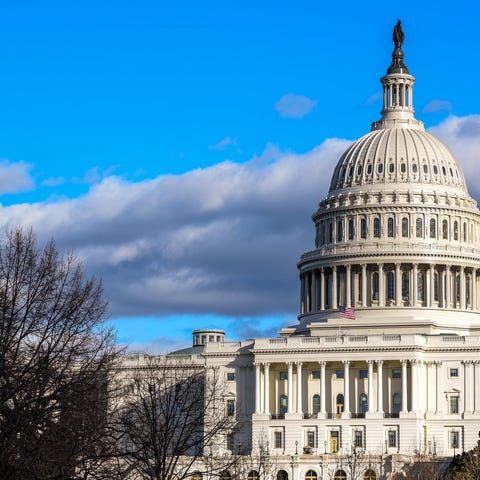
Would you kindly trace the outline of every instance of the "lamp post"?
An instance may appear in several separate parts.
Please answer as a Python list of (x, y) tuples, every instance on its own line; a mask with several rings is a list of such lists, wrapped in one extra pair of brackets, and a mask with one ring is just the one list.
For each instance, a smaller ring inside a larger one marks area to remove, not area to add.
[(325, 440), (324, 443), (324, 454), (327, 455), (327, 440)]
[(298, 455), (298, 441), (295, 441), (295, 447), (296, 447), (295, 451), (295, 455)]

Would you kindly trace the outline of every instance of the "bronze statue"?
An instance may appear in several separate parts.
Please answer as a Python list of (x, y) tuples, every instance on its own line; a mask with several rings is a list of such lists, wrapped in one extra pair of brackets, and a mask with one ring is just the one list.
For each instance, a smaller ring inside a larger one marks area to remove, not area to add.
[(393, 41), (395, 45), (395, 48), (401, 48), (402, 44), (403, 44), (405, 35), (402, 28), (400, 19), (398, 20), (393, 30)]

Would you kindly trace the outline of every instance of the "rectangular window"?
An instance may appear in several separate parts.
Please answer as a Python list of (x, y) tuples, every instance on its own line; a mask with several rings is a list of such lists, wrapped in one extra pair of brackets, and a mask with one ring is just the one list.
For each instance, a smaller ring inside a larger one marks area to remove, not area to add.
[(344, 370), (336, 370), (336, 378), (339, 379), (343, 379), (344, 377)]
[(458, 368), (450, 368), (449, 371), (449, 376), (452, 378), (458, 378), (459, 376), (459, 372)]
[(392, 378), (401, 378), (401, 369), (392, 369)]
[(396, 447), (397, 445), (397, 434), (396, 430), (389, 430), (388, 433), (388, 447)]
[(281, 449), (279, 448), (283, 448), (283, 432), (281, 431), (275, 431), (274, 434), (274, 448)]
[(363, 379), (368, 378), (368, 370), (364, 369), (363, 369), (359, 371), (359, 378)]
[(452, 430), (451, 432), (450, 430), (450, 448), (455, 449), (461, 448), (460, 447), (460, 432), (456, 430)]
[(235, 379), (235, 373), (233, 372), (227, 372), (227, 381), (234, 381)]
[(359, 430), (355, 430), (354, 433), (354, 446), (358, 448), (363, 448), (363, 431)]
[(455, 395), (451, 395), (453, 396), (450, 396), (450, 414), (458, 414), (459, 412), (459, 396)]
[(234, 436), (231, 432), (230, 434), (227, 434), (226, 442), (227, 444), (227, 449), (233, 452), (234, 450), (235, 441)]
[(227, 416), (234, 416), (235, 414), (235, 400), (233, 399), (227, 399), (227, 405), (226, 403), (227, 409)]
[(307, 444), (306, 446), (313, 448), (315, 447), (315, 431), (307, 431)]
[(320, 379), (320, 371), (312, 371), (312, 379)]
[(281, 371), (279, 374), (279, 376), (280, 380), (288, 380), (288, 372), (284, 371)]

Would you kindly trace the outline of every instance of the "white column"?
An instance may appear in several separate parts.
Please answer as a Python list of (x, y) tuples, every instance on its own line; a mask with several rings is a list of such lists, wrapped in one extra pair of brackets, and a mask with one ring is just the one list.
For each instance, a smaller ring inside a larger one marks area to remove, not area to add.
[(427, 413), (432, 414), (435, 412), (436, 408), (437, 381), (436, 374), (436, 370), (434, 362), (424, 362), (426, 370), (426, 374), (425, 383), (427, 389), (426, 396), (426, 409)]
[(413, 283), (412, 281), (413, 287), (413, 306), (418, 306), (418, 264), (413, 264)]
[(464, 377), (465, 378), (464, 385), (464, 392), (465, 404), (464, 413), (470, 414), (473, 413), (474, 407), (474, 393), (473, 362), (469, 360), (463, 362), (465, 370)]
[(344, 367), (344, 416), (349, 417), (350, 415), (350, 388), (349, 369), (350, 361), (343, 361)]
[(416, 414), (418, 410), (418, 362), (415, 358), (415, 360), (410, 361), (411, 365), (411, 411)]
[(324, 361), (320, 361), (322, 362), (319, 362), (321, 369), (321, 381), (320, 402), (321, 400), (320, 409), (320, 413), (325, 414), (326, 412), (326, 377), (325, 379), (326, 373), (326, 362)]
[(367, 267), (366, 263), (361, 265), (362, 271), (362, 307), (366, 307), (367, 305), (367, 277), (366, 270), (367, 272)]
[(332, 304), (331, 308), (333, 309), (337, 309), (337, 268), (334, 264), (332, 267), (332, 286), (331, 290), (332, 300)]
[(476, 360), (478, 361), (474, 361), (474, 377), (475, 381), (474, 396), (474, 413), (479, 413), (480, 411), (480, 361)]
[(381, 307), (385, 306), (385, 296), (384, 279), (383, 264), (381, 263), (379, 264), (378, 265), (378, 277), (379, 283), (378, 281), (379, 295), (379, 306)]
[(435, 305), (435, 267), (432, 263), (429, 268), (430, 278), (430, 299), (429, 306), (432, 307)]
[(446, 299), (445, 308), (451, 308), (451, 273), (450, 266), (446, 264), (445, 271), (446, 278), (445, 283), (445, 295)]
[(395, 267), (395, 287), (396, 293), (395, 292), (396, 301), (396, 305), (401, 307), (402, 303), (402, 291), (401, 270), (401, 264), (396, 262)]
[(460, 269), (460, 309), (464, 310), (466, 307), (466, 285), (465, 270), (463, 266), (461, 266)]
[(259, 363), (255, 363), (255, 413), (257, 414), (261, 413), (261, 366)]
[(407, 366), (408, 360), (404, 359), (401, 360), (402, 370), (402, 399), (401, 412), (403, 413), (407, 413), (408, 411), (408, 393), (407, 370)]
[(443, 383), (443, 365), (441, 361), (435, 362), (436, 368), (436, 381), (437, 385), (436, 402), (436, 414), (440, 415), (443, 414), (443, 390), (444, 392)]
[(269, 399), (269, 368), (270, 364), (265, 362), (264, 367), (264, 406), (263, 413), (268, 414), (270, 414)]
[(378, 406), (377, 410), (380, 414), (384, 412), (383, 407), (383, 360), (377, 360), (377, 396), (378, 400), (377, 402)]
[(375, 411), (374, 408), (374, 389), (373, 372), (374, 360), (369, 360), (367, 361), (368, 367), (368, 413), (372, 413)]
[(289, 414), (293, 413), (293, 366), (292, 362), (287, 362), (287, 370), (288, 368), (287, 376), (287, 380), (288, 384), (287, 386), (288, 390), (287, 407), (287, 413)]
[(346, 307), (349, 308), (351, 307), (351, 265), (347, 264), (349, 265), (346, 265)]
[(476, 283), (477, 269), (473, 267), (472, 271), (471, 284), (472, 284), (471, 305), (472, 310), (477, 310), (477, 292)]
[(296, 362), (297, 376), (297, 413), (299, 414), (303, 414), (302, 407), (302, 362)]
[(311, 272), (305, 272), (305, 312), (307, 313), (311, 311), (311, 290), (310, 286)]
[(323, 266), (320, 270), (320, 310), (325, 310), (325, 274)]

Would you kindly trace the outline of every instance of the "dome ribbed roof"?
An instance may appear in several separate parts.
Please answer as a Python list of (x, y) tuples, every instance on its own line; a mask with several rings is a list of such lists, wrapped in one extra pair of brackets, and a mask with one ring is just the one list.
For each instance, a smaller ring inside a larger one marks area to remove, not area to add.
[(421, 128), (384, 128), (372, 131), (354, 142), (341, 157), (334, 171), (330, 187), (330, 193), (346, 188), (359, 186), (381, 184), (409, 184), (438, 187), (444, 186), (455, 189), (463, 195), (467, 193), (464, 176), (460, 167), (450, 150), (438, 139)]

